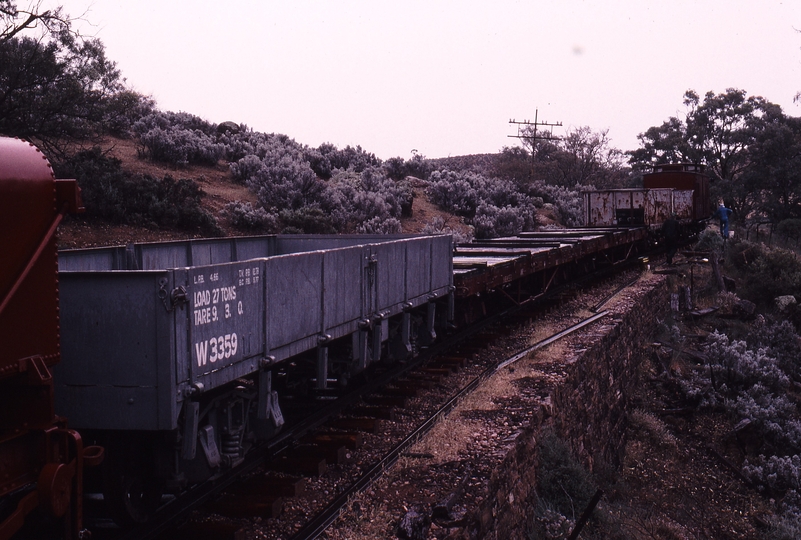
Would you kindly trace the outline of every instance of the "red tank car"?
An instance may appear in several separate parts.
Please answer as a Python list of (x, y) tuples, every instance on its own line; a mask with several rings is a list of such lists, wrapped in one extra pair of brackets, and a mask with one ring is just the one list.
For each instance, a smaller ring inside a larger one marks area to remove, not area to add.
[(81, 495), (83, 465), (98, 463), (102, 458), (102, 449), (95, 447), (84, 448), (78, 432), (67, 429), (65, 421), (55, 416), (53, 401), (53, 383), (50, 370), (60, 359), (58, 282), (55, 234), (58, 225), (66, 213), (82, 210), (77, 185), (74, 180), (56, 180), (49, 162), (35, 146), (21, 140), (0, 137), (0, 540), (8, 539), (23, 527), (27, 520), (62, 528), (65, 539), (82, 537)]

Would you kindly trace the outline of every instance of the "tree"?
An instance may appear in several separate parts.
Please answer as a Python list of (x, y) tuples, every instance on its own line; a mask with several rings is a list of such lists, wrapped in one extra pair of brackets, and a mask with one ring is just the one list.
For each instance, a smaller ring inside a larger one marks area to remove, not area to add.
[(39, 2), (33, 3), (26, 10), (20, 10), (9, 0), (0, 0), (0, 23), (3, 29), (0, 35), (0, 133), (35, 141), (49, 153), (61, 157), (71, 142), (90, 138), (103, 130), (103, 121), (109, 114), (118, 115), (118, 107), (109, 109), (110, 99), (124, 90), (122, 80), (114, 62), (106, 59), (103, 44), (98, 40), (84, 39), (71, 29), (71, 19), (59, 9), (41, 12)]
[(746, 183), (744, 175), (749, 168), (755, 166), (756, 159), (754, 153), (757, 141), (770, 124), (784, 117), (780, 107), (757, 96), (747, 97), (745, 90), (730, 88), (723, 93), (706, 92), (703, 102), (694, 90), (685, 91), (683, 103), (687, 108), (685, 121), (673, 116), (659, 127), (653, 127), (638, 136), (642, 145), (639, 149), (629, 153), (631, 166), (642, 169), (663, 163), (678, 162), (706, 163), (713, 180), (713, 198), (723, 198), (734, 211), (740, 221), (760, 206), (759, 193)]
[(689, 144), (686, 137), (686, 127), (683, 121), (676, 117), (671, 117), (660, 126), (652, 127), (637, 136), (642, 148), (628, 152), (630, 159), (630, 163), (639, 170), (649, 169), (655, 165), (669, 163), (698, 162), (701, 158)]
[(688, 144), (706, 163), (717, 179), (725, 181), (733, 181), (749, 164), (749, 148), (754, 143), (757, 133), (764, 128), (766, 118), (782, 113), (779, 106), (767, 102), (764, 98), (756, 96), (747, 97), (744, 90), (730, 88), (724, 93), (716, 94), (707, 91), (702, 104), (698, 95), (693, 91), (686, 91), (684, 102), (690, 109), (687, 116), (686, 133)]
[(743, 190), (749, 192), (758, 204), (760, 212), (774, 223), (801, 217), (801, 119), (780, 115), (765, 123), (764, 127), (757, 135), (750, 149), (750, 163), (742, 177)]
[(491, 173), (495, 177), (521, 184), (530, 181), (530, 177), (532, 166), (531, 157), (526, 149), (518, 146), (512, 147), (504, 147), (501, 152), (493, 161)]
[(623, 152), (610, 146), (607, 129), (595, 132), (587, 125), (570, 129), (564, 137), (558, 138), (547, 135), (543, 138), (528, 138), (527, 135), (534, 135), (532, 126), (522, 128), (524, 149), (505, 149), (497, 163), (497, 170), (506, 176), (511, 174), (519, 181), (525, 168), (523, 161), (529, 157), (529, 172), (526, 176), (525, 181), (542, 181), (549, 184), (573, 188), (577, 186), (619, 187), (628, 174), (624, 167)]
[(593, 132), (587, 125), (570, 130), (561, 142), (561, 152), (559, 162), (559, 169), (564, 179), (563, 185), (572, 186), (576, 185), (602, 187), (618, 187), (625, 176), (623, 172), (623, 153), (619, 150), (610, 146), (608, 135), (608, 130)]
[(10, 0), (0, 0), (0, 24), (2, 28), (0, 32), (0, 44), (15, 38), (22, 31), (39, 30), (40, 34), (57, 34), (70, 31), (70, 19), (62, 13), (62, 7), (53, 10), (41, 11), (41, 1), (30, 3), (27, 9), (18, 9), (17, 5)]

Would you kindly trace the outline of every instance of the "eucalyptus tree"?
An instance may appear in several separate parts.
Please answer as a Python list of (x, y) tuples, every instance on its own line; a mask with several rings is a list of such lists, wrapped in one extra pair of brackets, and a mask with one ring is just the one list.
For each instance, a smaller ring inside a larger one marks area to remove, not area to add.
[(71, 143), (93, 137), (104, 131), (104, 124), (112, 125), (130, 111), (130, 105), (146, 102), (146, 98), (125, 89), (120, 73), (115, 64), (106, 58), (101, 40), (84, 38), (72, 28), (73, 20), (61, 8), (43, 10), (39, 1), (21, 7), (12, 0), (0, 0), (0, 133), (35, 141), (55, 157), (62, 156)]
[(736, 219), (741, 220), (755, 211), (761, 210), (763, 193), (746, 180), (754, 177), (750, 169), (756, 166), (759, 139), (764, 141), (769, 126), (783, 117), (780, 107), (758, 96), (748, 96), (744, 90), (730, 88), (722, 93), (707, 92), (702, 99), (693, 89), (685, 92), (683, 102), (687, 109), (685, 118), (671, 117), (660, 126), (650, 128), (638, 136), (642, 147), (629, 153), (630, 163), (635, 168), (642, 169), (662, 163), (679, 162), (706, 163), (713, 180), (713, 199), (722, 198), (735, 211)]

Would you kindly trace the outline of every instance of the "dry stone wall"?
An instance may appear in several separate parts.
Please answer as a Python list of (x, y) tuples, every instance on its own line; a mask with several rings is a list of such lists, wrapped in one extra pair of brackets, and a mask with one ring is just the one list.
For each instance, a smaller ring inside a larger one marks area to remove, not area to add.
[(651, 276), (631, 291), (627, 291), (601, 326), (596, 326), (572, 339), (563, 362), (562, 375), (555, 383), (550, 394), (550, 405), (537, 411), (531, 424), (518, 437), (515, 445), (492, 475), (487, 487), (488, 493), (481, 506), (476, 510), (467, 532), (468, 537), (501, 540), (527, 539), (536, 508), (537, 442), (543, 430), (548, 426), (572, 447), (574, 453), (591, 471), (602, 464), (619, 465), (625, 445), (626, 416), (633, 387), (637, 382), (637, 364), (638, 348), (649, 345), (659, 322), (665, 318), (671, 307), (666, 281), (661, 276)]

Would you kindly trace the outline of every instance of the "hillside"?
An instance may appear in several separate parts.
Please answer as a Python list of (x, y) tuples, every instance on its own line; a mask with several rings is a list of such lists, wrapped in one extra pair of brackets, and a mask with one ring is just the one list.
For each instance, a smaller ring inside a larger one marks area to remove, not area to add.
[[(221, 159), (215, 166), (196, 165), (192, 164), (178, 168), (140, 157), (135, 140), (106, 137), (101, 145), (104, 154), (120, 160), (125, 171), (134, 174), (146, 174), (158, 178), (170, 175), (176, 179), (191, 179), (203, 190), (202, 207), (214, 215), (225, 236), (238, 236), (253, 234), (236, 229), (222, 211), (229, 202), (238, 201), (257, 203), (257, 196), (246, 186), (235, 182), (228, 163)], [(82, 216), (69, 216), (59, 229), (59, 247), (64, 248), (78, 248), (196, 238), (203, 235), (180, 230), (110, 223), (101, 219)], [(414, 198), (411, 217), (401, 217), (402, 233), (419, 233), (436, 217), (440, 217), (448, 227), (466, 234), (469, 229), (461, 218), (438, 208), (428, 200), (425, 190), (428, 182), (418, 179), (412, 179)]]

